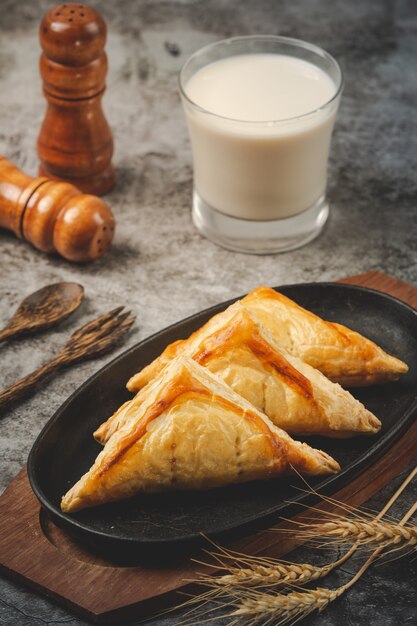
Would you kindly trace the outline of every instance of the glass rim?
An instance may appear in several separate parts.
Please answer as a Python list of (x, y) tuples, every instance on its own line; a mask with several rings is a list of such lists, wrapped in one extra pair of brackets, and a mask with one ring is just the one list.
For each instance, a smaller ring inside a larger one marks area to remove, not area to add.
[[(341, 67), (334, 57), (317, 45), (296, 38), (274, 35), (245, 35), (243, 36), (237, 36), (215, 41), (200, 48), (187, 58), (180, 70), (178, 77), (178, 84), (180, 93), (184, 100), (194, 108), (205, 114), (218, 119), (244, 124), (262, 126), (274, 125), (307, 118), (316, 114), (330, 106), (340, 95), (344, 86), (344, 76)], [(231, 45), (236, 42), (249, 41), (249, 40), (270, 41), (285, 43), (296, 48), (302, 48), (318, 55), (327, 60), (336, 68), (339, 73), (339, 82), (335, 86), (335, 93), (324, 103), (318, 107), (300, 115), (283, 118), (259, 121), (239, 119), (218, 114), (211, 111), (193, 101), (186, 92), (186, 87), (183, 80), (184, 73), (188, 65), (196, 58), (205, 54), (211, 49), (223, 44)]]

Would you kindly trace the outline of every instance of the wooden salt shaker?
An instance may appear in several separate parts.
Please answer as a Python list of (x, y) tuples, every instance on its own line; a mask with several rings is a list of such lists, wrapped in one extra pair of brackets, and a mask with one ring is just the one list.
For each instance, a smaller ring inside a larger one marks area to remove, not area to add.
[(102, 256), (109, 248), (114, 235), (115, 223), (111, 210), (104, 201), (95, 196), (83, 194), (75, 187), (69, 183), (50, 180), (46, 177), (32, 178), (21, 171), (12, 163), (0, 154), (0, 227), (10, 230), (19, 238), (28, 241), (37, 249), (47, 253), (57, 253), (68, 260), (76, 262), (87, 262)]
[(86, 193), (103, 195), (113, 187), (115, 180), (114, 168), (111, 162), (113, 151), (113, 137), (102, 109), (101, 101), (105, 88), (105, 79), (108, 67), (106, 54), (104, 50), (107, 29), (104, 20), (94, 9), (82, 4), (69, 3), (56, 6), (46, 14), (40, 25), (40, 41), (43, 52), (40, 61), (40, 70), (48, 106), (38, 139), (37, 149), (40, 160), (39, 174), (50, 178), (68, 181)]

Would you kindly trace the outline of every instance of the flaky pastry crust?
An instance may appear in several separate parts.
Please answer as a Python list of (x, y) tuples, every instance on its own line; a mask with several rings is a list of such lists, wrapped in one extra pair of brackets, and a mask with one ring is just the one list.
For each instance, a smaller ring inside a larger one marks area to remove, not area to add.
[[(311, 312), (304, 309), (285, 296), (268, 287), (262, 286), (251, 291), (239, 304), (251, 313), (256, 320), (260, 322), (276, 342), (290, 353), (321, 372), (331, 380), (345, 387), (365, 386), (395, 380), (408, 371), (408, 366), (400, 360), (388, 354), (373, 342), (356, 332), (340, 324), (325, 321)], [(160, 356), (129, 380), (127, 386), (130, 391), (137, 391), (151, 380), (174, 357), (183, 353), (188, 343), (198, 341), (214, 331), (228, 320), (239, 303), (235, 303), (225, 311), (215, 316), (187, 339), (178, 341), (168, 346)]]
[(317, 475), (337, 472), (340, 468), (337, 462), (324, 452), (294, 440), (207, 370), (194, 361), (182, 357), (174, 360), (144, 392), (128, 403), (129, 417), (108, 441), (91, 468), (69, 491), (62, 499), (61, 508), (66, 513), (129, 497), (142, 492), (207, 489), (228, 484), (291, 474), (294, 470), (304, 475)]
[[(182, 353), (208, 368), (258, 409), (265, 413), (275, 424), (290, 434), (301, 435), (322, 435), (341, 438), (361, 434), (375, 434), (380, 428), (381, 422), (347, 391), (301, 360), (291, 355), (274, 341), (273, 337), (241, 305), (234, 305), (233, 314), (222, 318), (223, 324), (205, 335), (196, 333), (183, 347)], [(104, 444), (125, 420), (126, 414), (123, 408), (98, 428), (94, 436)]]
[(285, 296), (268, 287), (262, 286), (250, 292), (242, 301), (242, 305), (255, 315), (268, 329), (277, 341), (291, 353), (323, 373), (331, 380), (347, 387), (365, 386), (395, 380), (408, 371), (408, 366), (400, 360), (388, 354), (373, 342), (360, 334), (340, 324), (326, 321), (300, 306)]

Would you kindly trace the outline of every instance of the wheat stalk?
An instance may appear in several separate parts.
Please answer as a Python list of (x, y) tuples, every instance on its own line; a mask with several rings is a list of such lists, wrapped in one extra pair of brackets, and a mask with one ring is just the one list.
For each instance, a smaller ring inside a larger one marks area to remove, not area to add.
[[(356, 540), (348, 551), (337, 560), (320, 567), (308, 563), (298, 564), (270, 559), (242, 555), (241, 553), (215, 546), (221, 551), (208, 553), (220, 564), (220, 568), (229, 572), (223, 575), (214, 577), (202, 577), (199, 581), (208, 586), (218, 590), (220, 596), (222, 586), (226, 589), (234, 586), (257, 587), (295, 585), (300, 586), (324, 577), (348, 560), (364, 542), (364, 537), (382, 537), (380, 544), (385, 547), (389, 545), (414, 546), (417, 542), (417, 527), (405, 528), (396, 524), (384, 523), (382, 534), (378, 526), (382, 524), (379, 520), (384, 516), (417, 473), (417, 465), (410, 473), (380, 512), (374, 517), (372, 521), (362, 520), (346, 522), (345, 535), (339, 528), (340, 518), (336, 518), (332, 521), (321, 525), (316, 524), (316, 528), (326, 527), (328, 532), (333, 531), (336, 536)], [(307, 526), (299, 522), (297, 526)], [(356, 535), (351, 529), (355, 526)], [(349, 506), (350, 512), (354, 509)], [(359, 529), (361, 523), (363, 528)], [(361, 535), (366, 531), (366, 535)]]
[[(293, 563), (280, 560), (251, 557), (247, 557), (231, 550), (222, 549), (221, 553), (210, 552), (210, 556), (216, 559), (220, 564), (220, 568), (229, 572), (220, 576), (210, 577), (202, 577), (197, 581), (213, 588), (240, 586), (257, 587), (295, 585), (303, 585), (321, 578), (329, 574), (332, 570), (341, 565), (353, 554), (352, 548), (337, 561), (321, 566), (317, 566), (306, 563)], [(234, 565), (229, 564), (229, 559)]]
[(344, 592), (342, 588), (334, 590), (317, 587), (316, 589), (307, 592), (301, 591), (296, 591), (286, 594), (282, 593), (274, 595), (257, 592), (255, 597), (243, 597), (237, 609), (230, 614), (230, 616), (239, 616), (250, 618), (256, 623), (261, 618), (274, 618), (274, 624), (279, 625), (288, 624), (291, 620), (303, 618), (314, 611), (322, 611), (333, 601)]
[(358, 520), (340, 519), (335, 521), (331, 521), (311, 526), (310, 528), (299, 533), (301, 537), (307, 538), (319, 536), (333, 539), (332, 544), (337, 543), (342, 543), (354, 541), (358, 545), (375, 544), (384, 547), (391, 546), (395, 546), (403, 548), (409, 547), (413, 547), (417, 545), (417, 526), (409, 526), (405, 527), (383, 521), (375, 520), (370, 521), (366, 520)]
[[(273, 595), (266, 593), (242, 591), (235, 594), (241, 596), (240, 603), (230, 616), (243, 616), (250, 619), (253, 624), (265, 619), (269, 621), (273, 619), (276, 626), (280, 626), (298, 621), (314, 611), (321, 611), (355, 584), (383, 550), (383, 546), (379, 546), (366, 561), (355, 575), (344, 585), (334, 590), (330, 589), (318, 588), (307, 591), (296, 591), (286, 594), (281, 593)], [(416, 501), (398, 524), (402, 528), (417, 509)]]
[[(179, 624), (207, 624), (209, 614), (216, 613), (216, 607), (225, 609), (230, 608), (232, 612), (225, 616), (234, 619), (229, 626), (241, 623), (243, 618), (248, 625), (255, 625), (262, 621), (264, 626), (271, 625), (277, 626), (297, 622), (313, 611), (320, 611), (350, 588), (388, 545), (382, 542), (354, 577), (345, 585), (333, 590), (320, 587), (305, 592), (297, 587), (325, 576), (348, 559), (362, 545), (357, 540), (346, 553), (338, 560), (320, 567), (309, 564), (296, 564), (289, 562), (247, 555), (215, 545), (217, 552), (208, 552), (217, 562), (217, 570), (224, 570), (228, 573), (218, 576), (208, 576), (192, 580), (209, 588), (207, 591), (189, 599), (176, 608), (191, 607)], [(370, 521), (378, 523), (394, 503), (417, 473), (417, 465), (378, 514), (371, 518), (370, 514), (359, 510), (327, 497), (320, 496), (325, 500), (349, 512), (355, 521), (361, 521), (369, 525)], [(397, 532), (393, 534), (394, 540), (399, 536), (406, 537), (409, 529), (405, 524), (417, 509), (417, 501), (400, 522), (395, 525)], [(292, 588), (292, 592), (274, 594), (265, 592), (266, 588), (272, 586), (287, 586)], [(202, 621), (188, 620), (194, 615), (203, 617)], [(213, 568), (213, 563), (196, 562)], [(332, 523), (339, 518), (335, 514), (327, 513), (333, 517)]]
[(284, 564), (279, 561), (270, 566), (254, 564), (247, 568), (231, 567), (229, 573), (215, 579), (216, 585), (229, 585), (262, 586), (283, 585), (293, 583), (300, 585), (316, 580), (328, 574), (335, 565), (333, 563), (320, 567), (309, 564)]

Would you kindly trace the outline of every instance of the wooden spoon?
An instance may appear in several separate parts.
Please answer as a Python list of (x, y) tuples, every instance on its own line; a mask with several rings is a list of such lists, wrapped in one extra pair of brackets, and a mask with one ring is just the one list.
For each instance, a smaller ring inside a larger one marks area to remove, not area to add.
[(49, 285), (33, 293), (24, 299), (4, 329), (0, 331), (0, 341), (19, 335), (34, 332), (48, 328), (67, 318), (73, 312), (79, 307), (84, 295), (84, 290), (81, 284), (62, 282)]

